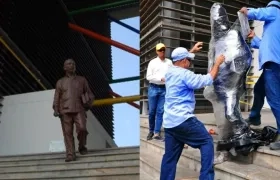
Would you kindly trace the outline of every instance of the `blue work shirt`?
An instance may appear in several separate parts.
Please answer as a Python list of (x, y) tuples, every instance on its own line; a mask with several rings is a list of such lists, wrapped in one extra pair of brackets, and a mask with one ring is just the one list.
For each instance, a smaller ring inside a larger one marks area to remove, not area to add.
[(163, 121), (163, 128), (171, 128), (175, 127), (179, 125), (191, 117), (194, 117), (195, 101), (195, 97), (194, 90), (199, 89), (212, 84), (214, 80), (210, 74), (205, 75), (195, 74), (191, 71), (177, 66), (171, 66), (168, 70), (165, 76), (165, 82), (166, 90), (164, 110)]
[[(269, 61), (274, 62), (278, 64), (280, 64), (280, 31), (279, 33), (280, 25), (280, 10), (276, 7), (265, 7), (263, 8), (248, 8), (248, 13), (247, 15), (249, 20), (255, 20), (264, 21), (263, 32), (262, 39), (259, 38), (255, 36), (252, 41), (252, 43), (251, 47), (259, 49), (259, 70), (263, 69), (264, 62), (265, 63)], [(280, 2), (276, 1), (271, 1), (268, 5), (274, 4), (280, 6)]]

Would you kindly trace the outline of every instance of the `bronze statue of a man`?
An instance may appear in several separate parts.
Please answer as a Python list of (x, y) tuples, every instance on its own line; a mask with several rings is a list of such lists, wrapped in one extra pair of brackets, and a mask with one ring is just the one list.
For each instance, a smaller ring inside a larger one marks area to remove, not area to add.
[(94, 96), (92, 92), (89, 87), (88, 82), (85, 78), (81, 76), (77, 76), (75, 72), (76, 68), (74, 60), (69, 59), (64, 62), (64, 66), (65, 76), (57, 81), (54, 97), (53, 108), (55, 117), (60, 117), (66, 150), (66, 162), (74, 161), (76, 160), (75, 147), (73, 133), (73, 129), (74, 123), (76, 127), (77, 137), (79, 143), (79, 147), (78, 149), (80, 154), (83, 155), (87, 154), (86, 141), (87, 136), (88, 132), (86, 128), (86, 112), (91, 106)]

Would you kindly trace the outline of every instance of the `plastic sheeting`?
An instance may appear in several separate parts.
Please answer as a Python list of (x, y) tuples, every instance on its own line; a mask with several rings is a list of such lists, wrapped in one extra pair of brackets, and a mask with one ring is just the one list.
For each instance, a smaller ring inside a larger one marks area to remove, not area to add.
[(239, 14), (237, 21), (231, 26), (225, 9), (218, 3), (214, 3), (210, 10), (211, 38), (209, 48), (209, 61), (208, 70), (210, 71), (217, 57), (222, 54), (225, 55), (225, 62), (220, 67), (219, 73), (212, 86), (206, 87), (204, 90), (204, 96), (212, 103), (220, 138), (221, 139), (226, 139), (233, 135), (232, 128), (232, 123), (245, 123), (242, 116), (239, 104), (240, 97), (242, 96), (245, 91), (246, 86), (245, 84), (247, 72), (251, 64), (252, 56), (250, 49), (246, 43), (245, 40), (250, 30), (248, 19), (243, 14)]
[(242, 35), (243, 38), (246, 39), (250, 32), (250, 27), (249, 23), (248, 18), (244, 13), (239, 12), (237, 13), (238, 15), (238, 20), (240, 24), (240, 31)]

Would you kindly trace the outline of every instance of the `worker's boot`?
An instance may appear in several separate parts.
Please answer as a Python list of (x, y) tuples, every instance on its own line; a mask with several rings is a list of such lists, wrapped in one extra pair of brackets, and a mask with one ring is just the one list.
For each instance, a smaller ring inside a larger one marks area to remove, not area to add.
[(280, 135), (279, 133), (275, 141), (276, 142), (271, 143), (270, 145), (270, 149), (273, 150), (280, 150)]
[(248, 117), (248, 118), (244, 120), (250, 125), (256, 126), (260, 126), (261, 125), (261, 121), (260, 118), (256, 118)]

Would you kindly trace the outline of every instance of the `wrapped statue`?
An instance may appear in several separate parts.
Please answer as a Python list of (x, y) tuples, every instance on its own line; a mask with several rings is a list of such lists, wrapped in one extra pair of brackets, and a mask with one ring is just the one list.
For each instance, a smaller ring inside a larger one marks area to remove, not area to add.
[(220, 67), (219, 73), (212, 86), (206, 87), (204, 90), (204, 97), (212, 103), (218, 131), (219, 141), (217, 149), (221, 151), (219, 156), (214, 160), (222, 162), (226, 160), (229, 152), (234, 155), (236, 155), (236, 149), (241, 148), (244, 152), (244, 147), (247, 153), (251, 152), (255, 145), (260, 145), (260, 136), (249, 128), (248, 124), (243, 120), (239, 102), (246, 89), (246, 79), (247, 73), (251, 65), (252, 57), (251, 51), (245, 40), (250, 32), (250, 29), (247, 17), (240, 13), (238, 13), (238, 20), (232, 25), (231, 25), (226, 11), (220, 3), (214, 3), (210, 11), (211, 33), (211, 38), (209, 46), (209, 61), (208, 70), (210, 70), (214, 64), (216, 57), (222, 54), (225, 55), (225, 62)]
[[(226, 139), (234, 135), (240, 135), (247, 129), (248, 125), (242, 118), (239, 102), (240, 98), (246, 90), (246, 74), (250, 67), (252, 59), (252, 55), (249, 46), (246, 44), (244, 36), (242, 33), (242, 27), (238, 26), (239, 23), (235, 23), (231, 26), (225, 9), (219, 3), (215, 3), (211, 8), (210, 16), (211, 28), (211, 38), (209, 46), (209, 64), (208, 68), (211, 69), (217, 56), (224, 54), (226, 59), (221, 67), (218, 75), (212, 86), (205, 88), (204, 93), (205, 98), (209, 100), (213, 105), (214, 112), (221, 139)], [(246, 20), (244, 17), (242, 20)]]

